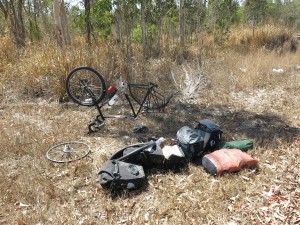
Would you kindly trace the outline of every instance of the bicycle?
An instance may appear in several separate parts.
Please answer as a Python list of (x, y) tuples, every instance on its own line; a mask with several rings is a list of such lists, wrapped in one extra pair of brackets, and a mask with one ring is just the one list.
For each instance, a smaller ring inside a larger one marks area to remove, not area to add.
[[(93, 122), (88, 125), (89, 132), (91, 133), (100, 130), (106, 123), (106, 119), (110, 118), (123, 119), (132, 119), (137, 120), (139, 115), (143, 110), (148, 112), (152, 111), (163, 110), (168, 104), (173, 96), (173, 94), (167, 97), (157, 91), (158, 85), (151, 82), (147, 84), (129, 83), (124, 82), (121, 76), (118, 77), (116, 83), (107, 88), (103, 75), (93, 68), (86, 66), (82, 66), (74, 69), (68, 74), (66, 81), (66, 90), (67, 94), (71, 100), (80, 105), (89, 107), (94, 106), (98, 112)], [(120, 114), (116, 115), (112, 115), (104, 114), (102, 111), (103, 106), (108, 105), (113, 105), (115, 100), (122, 93), (130, 107), (131, 113), (127, 115)], [(133, 131), (135, 132), (147, 130), (148, 128), (137, 123)], [(131, 100), (132, 98), (138, 106), (136, 111)]]

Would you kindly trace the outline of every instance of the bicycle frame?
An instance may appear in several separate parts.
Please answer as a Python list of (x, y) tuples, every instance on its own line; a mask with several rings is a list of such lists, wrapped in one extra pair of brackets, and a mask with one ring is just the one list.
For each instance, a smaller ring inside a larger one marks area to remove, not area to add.
[[(158, 86), (152, 83), (146, 84), (142, 84), (128, 83), (130, 84), (126, 84), (131, 87), (135, 87), (143, 89), (147, 89), (147, 91), (145, 95), (141, 104), (137, 104), (139, 105), (137, 112), (134, 108), (131, 100), (128, 94), (127, 93), (123, 93), (129, 105), (131, 110), (131, 114), (127, 115), (105, 115), (102, 111), (102, 107), (106, 105), (108, 103), (109, 99), (104, 101), (99, 104), (96, 104), (95, 106), (98, 112), (98, 114), (95, 119), (94, 123), (92, 123), (91, 123), (89, 127), (96, 124), (95, 123), (96, 122), (100, 124), (96, 127), (99, 128), (104, 125), (105, 125), (105, 120), (109, 118), (114, 119), (137, 119), (139, 114), (140, 114), (143, 107), (150, 93), (152, 92), (153, 88), (157, 87)], [(87, 90), (93, 100), (95, 99), (92, 92), (89, 90)]]

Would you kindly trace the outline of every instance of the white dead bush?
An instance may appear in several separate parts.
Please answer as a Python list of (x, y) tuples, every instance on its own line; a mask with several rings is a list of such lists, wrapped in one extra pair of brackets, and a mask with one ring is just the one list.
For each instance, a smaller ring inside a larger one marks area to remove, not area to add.
[(181, 94), (182, 100), (189, 100), (197, 98), (201, 92), (202, 91), (207, 87), (209, 83), (204, 73), (203, 67), (200, 66), (198, 62), (196, 65), (186, 63), (183, 64), (174, 68), (171, 72), (173, 80), (180, 94)]

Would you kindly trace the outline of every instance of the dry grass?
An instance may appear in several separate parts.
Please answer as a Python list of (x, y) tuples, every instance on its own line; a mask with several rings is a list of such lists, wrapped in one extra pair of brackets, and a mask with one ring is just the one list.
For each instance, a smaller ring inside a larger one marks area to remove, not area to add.
[(241, 52), (246, 53), (252, 50), (255, 50), (262, 47), (269, 50), (274, 51), (281, 53), (283, 52), (294, 51), (296, 47), (293, 37), (293, 31), (288, 29), (284, 27), (279, 27), (270, 25), (266, 25), (268, 26), (259, 27), (253, 30), (253, 27), (246, 27), (242, 29), (240, 27), (232, 28), (230, 34), (225, 43), (225, 46), (228, 46), (230, 48), (235, 48)]
[[(130, 60), (129, 66), (119, 49), (104, 44), (91, 49), (85, 48), (80, 39), (73, 44), (77, 47), (67, 49), (63, 55), (51, 41), (24, 50), (11, 59), (1, 55), (1, 60), (10, 60), (1, 72), (0, 130), (1, 134), (0, 177), (0, 224), (299, 224), (300, 218), (299, 160), (300, 136), (300, 81), (299, 54), (270, 52), (263, 49), (243, 54), (228, 50), (217, 53), (214, 59), (203, 54), (199, 57), (201, 50), (193, 47), (190, 57), (195, 56), (182, 64), (177, 64), (175, 58), (152, 59), (145, 62), (137, 56)], [(254, 140), (255, 148), (248, 153), (259, 160), (259, 167), (253, 170), (244, 170), (235, 174), (227, 174), (221, 177), (214, 177), (205, 172), (200, 163), (191, 163), (186, 170), (176, 173), (153, 170), (148, 177), (148, 183), (144, 189), (128, 192), (113, 198), (101, 188), (97, 180), (97, 172), (107, 158), (116, 151), (149, 136), (173, 138), (180, 127), (184, 125), (194, 126), (195, 121), (207, 118), (219, 124), (223, 130), (225, 140), (237, 139), (246, 137)], [(86, 124), (95, 116), (96, 110), (58, 101), (64, 91), (61, 83), (70, 69), (80, 65), (90, 65), (102, 72), (109, 82), (119, 69), (128, 73), (127, 78), (133, 81), (149, 80), (160, 83), (167, 93), (172, 89), (180, 90), (164, 113), (143, 114), (140, 121), (151, 129), (147, 134), (134, 134), (130, 132), (134, 124), (133, 121), (109, 120), (107, 125), (100, 132), (87, 136)], [(81, 160), (67, 164), (59, 164), (48, 161), (45, 155), (47, 150), (56, 143), (80, 140), (91, 146), (91, 154)], [(283, 73), (272, 72), (274, 68), (283, 69)], [(193, 88), (193, 94), (187, 94)], [(12, 49), (12, 53), (18, 50)]]

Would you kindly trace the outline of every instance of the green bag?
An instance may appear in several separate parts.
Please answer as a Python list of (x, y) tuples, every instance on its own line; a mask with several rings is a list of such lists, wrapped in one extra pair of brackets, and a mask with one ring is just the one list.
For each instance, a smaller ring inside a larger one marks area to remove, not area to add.
[(246, 151), (253, 148), (253, 141), (246, 139), (240, 139), (242, 140), (229, 141), (225, 142), (222, 148), (231, 149), (240, 149), (242, 151)]

